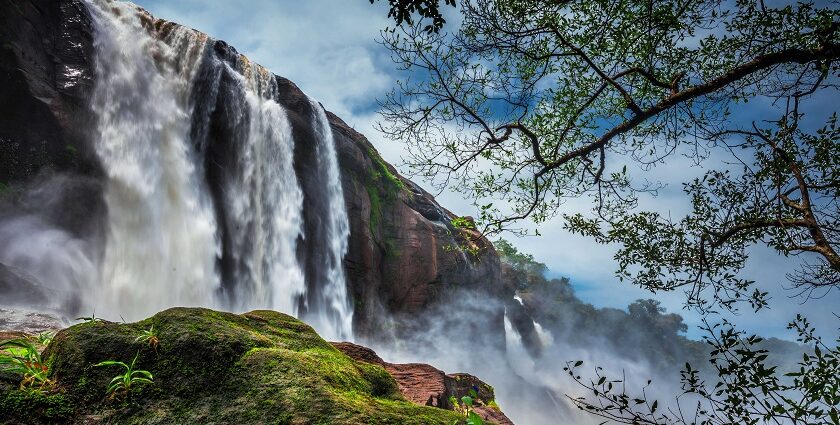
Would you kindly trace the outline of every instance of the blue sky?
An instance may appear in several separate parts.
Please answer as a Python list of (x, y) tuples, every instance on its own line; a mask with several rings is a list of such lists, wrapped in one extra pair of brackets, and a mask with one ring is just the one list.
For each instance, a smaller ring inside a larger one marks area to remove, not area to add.
[[(376, 101), (392, 87), (398, 76), (386, 50), (375, 42), (380, 30), (391, 23), (387, 18), (387, 2), (371, 6), (367, 0), (181, 0), (176, 2), (165, 0), (137, 0), (139, 4), (156, 16), (186, 25), (228, 42), (250, 58), (292, 81), (370, 139), (389, 162), (398, 166), (405, 148), (400, 144), (386, 140), (374, 130)], [(619, 283), (614, 275), (613, 247), (598, 245), (588, 239), (573, 235), (563, 230), (559, 219), (539, 227), (543, 237), (509, 238), (522, 250), (533, 254), (538, 260), (547, 264), (553, 275), (570, 277), (580, 297), (596, 305), (623, 308), (635, 299), (652, 297), (660, 300), (669, 310), (683, 314), (690, 326), (689, 335), (697, 335), (698, 316), (680, 310), (682, 293), (658, 294), (654, 295), (625, 283)], [(745, 272), (769, 291), (775, 300), (771, 309), (756, 315), (746, 311), (731, 319), (747, 329), (767, 336), (790, 337), (784, 326), (799, 311), (807, 310), (808, 315), (826, 337), (836, 335), (838, 321), (831, 312), (840, 312), (840, 291), (834, 291), (822, 299), (809, 301), (803, 308), (799, 299), (785, 300), (795, 293), (782, 289), (785, 283), (784, 273), (791, 265), (767, 250), (756, 249)], [(647, 199), (645, 205), (658, 210), (677, 214), (688, 207), (678, 184), (701, 170), (676, 160), (654, 171), (660, 180), (674, 182), (655, 199)], [(459, 215), (474, 215), (474, 208), (459, 195), (446, 192), (437, 197), (440, 203)], [(584, 211), (589, 208), (585, 200), (566, 204), (565, 211)]]

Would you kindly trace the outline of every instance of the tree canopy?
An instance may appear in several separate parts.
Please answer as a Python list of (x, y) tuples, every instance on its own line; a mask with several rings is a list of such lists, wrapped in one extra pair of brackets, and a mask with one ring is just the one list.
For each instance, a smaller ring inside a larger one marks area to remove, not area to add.
[[(423, 29), (428, 32), (438, 32), (446, 22), (440, 10), (440, 4), (443, 3), (454, 7), (456, 4), (455, 0), (388, 0), (390, 7), (388, 17), (393, 19), (397, 25), (407, 24), (412, 26), (415, 22), (414, 14), (418, 16), (417, 22), (421, 22), (431, 20), (431, 23), (424, 24)], [(369, 0), (372, 5), (376, 0)]]
[[(734, 308), (739, 301), (749, 301), (754, 308), (765, 306), (767, 294), (739, 275), (752, 245), (766, 245), (785, 256), (805, 254), (801, 268), (790, 271), (789, 279), (806, 292), (834, 287), (840, 283), (840, 259), (838, 255), (840, 143), (836, 119), (836, 102), (840, 49), (840, 21), (836, 2), (821, 6), (811, 2), (777, 5), (748, 0), (613, 1), (474, 0), (461, 3), (464, 24), (450, 33), (430, 33), (419, 25), (403, 25), (383, 33), (383, 42), (407, 76), (382, 103), (383, 133), (409, 144), (407, 164), (412, 173), (472, 198), (480, 212), (477, 220), (485, 232), (539, 232), (524, 219), (538, 225), (560, 214), (565, 200), (590, 196), (593, 207), (591, 214), (562, 214), (568, 229), (618, 246), (619, 277), (654, 290), (685, 289), (690, 305), (703, 309)], [(706, 174), (681, 182), (691, 209), (682, 217), (638, 208), (640, 196), (657, 193), (665, 182), (648, 180), (644, 171), (679, 161), (701, 165)]]
[[(617, 247), (618, 277), (653, 291), (684, 290), (687, 306), (707, 316), (723, 310), (737, 310), (744, 302), (757, 311), (768, 306), (768, 294), (742, 273), (753, 247), (766, 247), (791, 260), (786, 279), (806, 297), (823, 296), (840, 286), (840, 130), (837, 125), (840, 42), (840, 12), (837, 1), (766, 2), (762, 0), (466, 0), (459, 5), (464, 19), (460, 27), (438, 32), (414, 23), (384, 31), (381, 40), (405, 75), (382, 103), (380, 128), (388, 137), (408, 143), (407, 169), (440, 187), (457, 191), (473, 201), (480, 213), (476, 220), (486, 234), (507, 231), (534, 235), (541, 223), (559, 216), (568, 230)], [(632, 396), (622, 380), (599, 375), (591, 381), (581, 377), (579, 360), (566, 365), (570, 376), (594, 396), (571, 399), (581, 408), (613, 421), (637, 424), (840, 423), (840, 349), (819, 339), (807, 319), (799, 315), (787, 326), (812, 348), (788, 374), (766, 363), (768, 353), (760, 337), (737, 330), (730, 322), (708, 319), (703, 327), (717, 381), (708, 385), (689, 363), (682, 371), (683, 394), (667, 408), (641, 393)], [(667, 211), (649, 200), (669, 184), (682, 185), (686, 211)], [(662, 316), (655, 302), (639, 302), (628, 313), (636, 320)], [(590, 213), (562, 211), (563, 204), (578, 197), (592, 200)], [(651, 177), (657, 167), (675, 167), (664, 182)], [(526, 265), (534, 259), (518, 255), (513, 260)], [(682, 322), (659, 323), (672, 331)], [(683, 411), (682, 395), (695, 407)]]

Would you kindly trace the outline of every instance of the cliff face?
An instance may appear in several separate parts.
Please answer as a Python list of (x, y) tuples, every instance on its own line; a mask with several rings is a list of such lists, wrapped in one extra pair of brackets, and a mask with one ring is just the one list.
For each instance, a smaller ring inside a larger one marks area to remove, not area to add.
[[(343, 171), (342, 178), (351, 226), (350, 249), (345, 259), (345, 266), (357, 308), (359, 323), (364, 334), (381, 335), (382, 313), (408, 320), (442, 302), (449, 302), (456, 291), (462, 290), (502, 297), (505, 290), (500, 283), (499, 260), (491, 244), (480, 233), (453, 228), (451, 221), (455, 216), (437, 204), (432, 196), (410, 181), (401, 177), (389, 164), (385, 163), (364, 136), (347, 127), (339, 118), (332, 116)], [(469, 246), (476, 251), (465, 251), (462, 246)]]
[[(85, 3), (78, 0), (0, 0), (0, 165), (0, 195), (13, 210), (24, 208), (20, 193), (46, 175), (67, 175), (75, 177), (62, 196), (66, 198), (60, 214), (48, 215), (53, 224), (83, 238), (102, 238), (104, 216), (108, 213), (103, 203), (102, 169), (91, 141), (92, 114), (88, 107), (94, 82), (92, 19)], [(449, 299), (456, 290), (483, 292), (504, 299), (512, 298), (512, 290), (501, 285), (499, 261), (491, 245), (483, 236), (452, 227), (454, 215), (436, 203), (434, 198), (386, 164), (365, 137), (347, 126), (339, 117), (327, 115), (334, 136), (350, 230), (349, 249), (343, 260), (347, 283), (354, 306), (354, 331), (359, 336), (386, 337), (387, 317), (411, 317)], [(329, 210), (315, 194), (318, 170), (312, 165), (316, 137), (312, 128), (313, 108), (304, 93), (289, 80), (273, 76), (277, 89), (276, 100), (285, 108), (295, 140), (294, 165), (304, 197), (303, 214), (307, 236), (316, 231)], [(222, 235), (222, 248), (217, 267), (225, 286), (225, 275), (236, 272), (224, 234), (226, 210), (221, 204), (221, 182), (230, 168), (237, 166), (234, 124), (225, 124), (226, 111), (237, 106), (227, 98), (219, 96), (197, 100), (198, 107), (209, 110), (215, 124), (204, 130), (203, 145), (194, 147), (204, 158), (206, 176)], [(321, 256), (310, 236), (298, 242), (298, 261), (314, 264), (305, 268), (309, 282), (322, 279), (323, 270), (313, 263)], [(238, 53), (224, 42), (211, 40), (208, 44), (219, 58), (235, 67)], [(163, 34), (176, 25), (158, 19), (147, 24)], [(195, 84), (202, 84), (202, 70), (198, 71)], [(307, 297), (317, 297), (317, 291), (308, 291)], [(220, 92), (229, 84), (222, 78)], [(472, 245), (474, 251), (464, 251), (464, 245)]]

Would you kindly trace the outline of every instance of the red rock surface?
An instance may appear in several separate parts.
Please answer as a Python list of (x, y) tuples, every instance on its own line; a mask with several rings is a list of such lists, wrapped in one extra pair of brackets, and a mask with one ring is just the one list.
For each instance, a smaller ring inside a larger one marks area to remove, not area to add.
[(450, 396), (459, 399), (465, 395), (469, 395), (471, 389), (477, 392), (478, 397), (475, 402), (474, 411), (487, 421), (500, 425), (513, 425), (512, 421), (503, 414), (499, 409), (485, 404), (495, 399), (495, 395), (492, 387), (473, 375), (459, 373), (447, 375), (442, 371), (430, 365), (419, 363), (397, 364), (386, 362), (372, 350), (366, 347), (347, 342), (333, 342), (333, 346), (355, 360), (381, 365), (389, 372), (396, 382), (401, 392), (406, 399), (416, 404), (437, 407), (450, 410), (454, 408), (449, 400)]
[[(466, 290), (476, 294), (483, 293), (497, 299), (513, 298), (513, 290), (502, 285), (499, 259), (491, 243), (478, 232), (458, 229), (451, 224), (456, 215), (439, 205), (433, 196), (409, 180), (401, 177), (393, 167), (384, 162), (369, 141), (334, 115), (329, 114), (335, 137), (351, 233), (348, 252), (344, 260), (349, 288), (356, 303), (354, 330), (357, 336), (376, 338), (387, 335), (391, 329), (383, 329), (383, 316), (395, 318), (407, 317), (410, 322), (415, 316), (450, 300), (457, 291)], [(468, 245), (476, 254), (468, 253), (460, 248)], [(501, 326), (502, 310), (500, 306), (497, 325)]]

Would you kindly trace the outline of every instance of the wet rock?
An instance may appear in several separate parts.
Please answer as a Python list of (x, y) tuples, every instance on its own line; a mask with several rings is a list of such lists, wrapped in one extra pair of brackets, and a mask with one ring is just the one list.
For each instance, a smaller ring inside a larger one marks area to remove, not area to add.
[(513, 425), (512, 421), (504, 415), (495, 402), (494, 388), (473, 375), (463, 373), (447, 374), (431, 365), (419, 363), (398, 364), (386, 362), (377, 355), (372, 349), (348, 342), (333, 342), (332, 345), (354, 360), (378, 365), (383, 367), (393, 378), (396, 382), (400, 392), (407, 400), (419, 405), (431, 406), (443, 409), (453, 410), (455, 406), (451, 400), (459, 400), (465, 396), (471, 396), (474, 400), (474, 410), (484, 419), (500, 425)]
[[(456, 291), (466, 290), (502, 299), (512, 298), (513, 291), (502, 284), (498, 258), (490, 242), (476, 231), (460, 229), (451, 224), (456, 215), (440, 206), (431, 195), (404, 177), (384, 161), (368, 140), (332, 113), (328, 116), (335, 138), (347, 211), (350, 219), (349, 251), (344, 258), (348, 287), (354, 306), (354, 332), (361, 337), (392, 339), (419, 313), (452, 300)], [(88, 102), (93, 81), (92, 22), (82, 0), (25, 0), (0, 2), (0, 117), (0, 184), (29, 182), (45, 167), (101, 181), (101, 171), (88, 130), (93, 128)], [(304, 225), (307, 235), (317, 230), (325, 207), (314, 193), (318, 176), (313, 157), (312, 107), (304, 93), (293, 82), (277, 76), (278, 100), (286, 109), (295, 140), (295, 168), (304, 192)], [(208, 165), (206, 180), (215, 204), (222, 249), (218, 263), (224, 286), (233, 284), (231, 258), (226, 252), (225, 207), (219, 202), (223, 169), (231, 165), (230, 145), (236, 142), (221, 123), (213, 128), (212, 141), (194, 147)], [(84, 202), (68, 200), (63, 212), (91, 206), (86, 216), (94, 229), (74, 223), (60, 226), (86, 239), (101, 238), (106, 211), (101, 200), (103, 184), (90, 184)], [(311, 245), (316, 237), (300, 238), (297, 254), (310, 282), (323, 280), (319, 247)], [(211, 48), (223, 60), (235, 61), (239, 54), (224, 41), (211, 40)], [(496, 329), (501, 326), (501, 308), (487, 319)], [(163, 30), (176, 24), (158, 19), (153, 25)], [(317, 291), (312, 288), (306, 296), (317, 297)]]
[[(112, 423), (174, 424), (195, 423), (301, 424), (306, 423), (337, 424), (385, 423), (427, 425), (450, 425), (459, 419), (455, 412), (410, 403), (401, 396), (393, 379), (381, 366), (353, 360), (319, 337), (309, 326), (290, 316), (270, 311), (255, 311), (241, 315), (194, 308), (173, 308), (137, 323), (85, 322), (60, 331), (42, 353), (51, 368), (50, 377), (55, 380), (55, 388), (48, 394), (21, 390), (5, 376), (0, 377), (0, 423), (65, 423), (69, 424)], [(120, 369), (92, 366), (105, 360), (131, 361), (136, 355), (136, 368), (152, 372), (154, 383), (134, 389), (127, 403), (106, 397), (107, 384)], [(155, 346), (136, 340), (139, 334), (154, 325), (159, 343)]]

